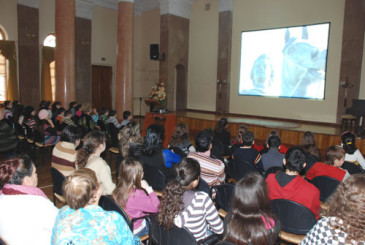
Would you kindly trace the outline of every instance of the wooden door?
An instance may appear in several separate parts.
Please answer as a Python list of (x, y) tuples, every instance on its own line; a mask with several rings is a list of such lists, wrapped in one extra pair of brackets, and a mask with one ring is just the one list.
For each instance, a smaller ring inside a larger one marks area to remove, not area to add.
[(93, 106), (99, 110), (103, 107), (109, 109), (113, 108), (112, 107), (112, 96), (111, 92), (112, 80), (112, 67), (110, 66), (106, 66), (92, 65), (92, 102)]

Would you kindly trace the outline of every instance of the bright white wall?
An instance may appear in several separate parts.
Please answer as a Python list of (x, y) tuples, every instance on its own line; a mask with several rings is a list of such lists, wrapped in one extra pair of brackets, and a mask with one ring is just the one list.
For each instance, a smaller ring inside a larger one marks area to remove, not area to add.
[(0, 26), (6, 33), (7, 40), (10, 40), (17, 41), (18, 37), (17, 20), (17, 0), (0, 0)]
[[(240, 0), (234, 2), (233, 22), (231, 72), (230, 112), (233, 113), (283, 118), (334, 123), (336, 122), (337, 102), (339, 83), (339, 77), (342, 43), (342, 36), (345, 0), (331, 1), (333, 0), (309, 0), (305, 1), (295, 0), (257, 0), (253, 1), (249, 0)], [(248, 30), (260, 29), (316, 23), (322, 23), (324, 22), (331, 22), (327, 69), (327, 76), (325, 96), (325, 100), (321, 101), (298, 99), (276, 98), (266, 98), (247, 96), (238, 96), (238, 89), (240, 58), (240, 37), (241, 31)]]
[[(116, 58), (117, 36), (117, 31), (118, 15), (117, 11), (105, 8), (99, 7), (95, 7), (93, 11), (92, 24), (92, 30), (91, 53), (91, 61), (92, 65), (113, 66), (112, 92), (112, 105), (116, 104), (115, 103), (115, 80)], [(103, 62), (102, 58), (106, 58)]]
[[(139, 16), (135, 16), (134, 21), (134, 68), (133, 101), (134, 115), (139, 115), (140, 111), (140, 102), (138, 97), (148, 97), (152, 87), (159, 79), (159, 61), (154, 61), (150, 60), (150, 44), (160, 44), (160, 10), (157, 9), (149, 11), (144, 12)], [(141, 105), (141, 115), (145, 115), (146, 111), (150, 110), (145, 104), (142, 98)]]
[[(193, 4), (190, 21), (189, 46), (188, 75), (188, 84), (187, 107), (189, 109), (215, 111), (216, 91), (217, 67), (218, 43), (218, 33), (219, 17), (218, 0), (201, 0)], [(210, 10), (205, 11), (205, 5), (210, 3)]]

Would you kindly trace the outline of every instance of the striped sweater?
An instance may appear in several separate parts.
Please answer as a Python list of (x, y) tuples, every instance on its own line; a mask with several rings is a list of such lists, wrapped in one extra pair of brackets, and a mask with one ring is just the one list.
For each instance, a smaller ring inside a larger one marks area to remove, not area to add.
[(176, 226), (181, 227), (186, 227), (193, 235), (196, 239), (198, 241), (205, 238), (209, 235), (207, 232), (207, 228), (213, 232), (217, 234), (223, 234), (223, 223), (219, 216), (217, 211), (211, 199), (206, 193), (198, 191), (197, 192), (191, 191), (186, 191), (183, 196), (183, 200), (185, 208), (180, 214), (175, 217), (174, 222)]
[(52, 154), (52, 158), (51, 165), (63, 174), (63, 175), (68, 176), (75, 170), (75, 165), (76, 155), (77, 153), (75, 149), (75, 144), (63, 141), (58, 143), (57, 143), (53, 150)]
[(201, 152), (190, 152), (188, 155), (189, 158), (192, 158), (198, 161), (200, 165), (201, 169), (201, 178), (205, 180), (209, 185), (210, 186), (214, 185), (218, 185), (224, 182), (225, 178), (225, 171), (224, 173), (225, 166), (223, 162), (217, 159), (211, 158), (210, 155), (210, 151), (208, 151), (203, 153)]

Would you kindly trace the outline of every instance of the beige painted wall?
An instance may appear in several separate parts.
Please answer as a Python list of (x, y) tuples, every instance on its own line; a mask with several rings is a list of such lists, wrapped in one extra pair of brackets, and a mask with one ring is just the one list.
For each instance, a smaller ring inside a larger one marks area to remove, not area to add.
[[(55, 0), (39, 0), (39, 41), (41, 45), (42, 45), (45, 38), (51, 33), (55, 33)], [(41, 53), (41, 48), (40, 51)]]
[[(219, 19), (218, 0), (202, 0), (195, 3), (192, 8), (190, 23), (189, 44), (188, 89), (187, 108), (201, 110), (215, 111), (217, 66), (218, 42), (218, 29)], [(205, 11), (205, 5), (210, 3), (210, 10)]]
[(17, 41), (18, 37), (17, 20), (17, 0), (0, 0), (0, 27), (5, 31), (7, 36), (7, 40), (10, 40)]
[[(331, 1), (333, 0), (321, 0), (323, 1), (311, 0), (304, 1), (296, 0), (279, 0), (275, 1), (267, 0), (258, 0), (254, 1), (246, 0), (235, 1), (233, 17), (233, 30), (231, 70), (230, 112), (233, 113), (273, 117), (303, 120), (335, 123), (336, 119), (337, 103), (342, 42), (342, 36), (344, 13), (344, 6), (345, 0)], [(290, 26), (324, 22), (331, 22), (327, 69), (327, 79), (325, 95), (326, 99), (323, 101), (319, 101), (300, 99), (274, 98), (266, 98), (247, 96), (238, 96), (238, 88), (240, 57), (240, 37), (241, 31), (246, 30), (263, 29), (275, 27)]]
[[(134, 21), (134, 66), (133, 103), (134, 115), (139, 115), (140, 111), (140, 101), (138, 97), (148, 97), (152, 87), (159, 79), (159, 61), (154, 61), (150, 60), (150, 44), (160, 44), (160, 10), (157, 9), (149, 11), (144, 12), (139, 16), (135, 16)], [(141, 105), (141, 115), (144, 115), (149, 109), (145, 104), (142, 98)]]
[[(95, 7), (93, 11), (92, 23), (91, 56), (91, 61), (92, 65), (112, 66), (113, 70), (112, 89), (112, 102), (113, 108), (115, 103), (115, 80), (116, 58), (117, 36), (117, 32), (118, 14), (116, 10), (106, 9), (108, 8)], [(101, 60), (105, 57), (105, 61)]]
[(364, 61), (365, 55), (365, 39), (364, 41), (363, 58), (361, 74), (360, 89), (359, 95), (359, 99), (365, 99), (365, 59)]

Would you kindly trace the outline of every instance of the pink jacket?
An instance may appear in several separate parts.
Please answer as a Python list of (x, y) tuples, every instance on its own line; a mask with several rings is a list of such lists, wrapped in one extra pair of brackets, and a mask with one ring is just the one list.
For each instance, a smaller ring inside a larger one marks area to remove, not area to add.
[[(147, 190), (149, 194), (148, 196), (144, 190), (137, 189), (135, 190), (132, 189), (129, 195), (128, 202), (127, 200), (126, 207), (126, 212), (127, 212), (130, 219), (137, 218), (147, 215), (147, 213), (156, 213), (158, 212), (159, 200), (156, 194), (152, 190), (152, 188), (148, 188)], [(142, 225), (143, 219), (139, 219), (141, 220), (137, 220), (134, 224), (134, 230), (138, 228)]]

